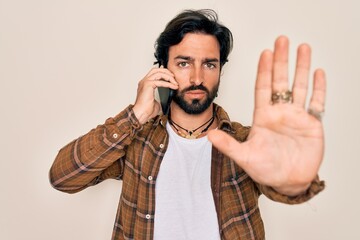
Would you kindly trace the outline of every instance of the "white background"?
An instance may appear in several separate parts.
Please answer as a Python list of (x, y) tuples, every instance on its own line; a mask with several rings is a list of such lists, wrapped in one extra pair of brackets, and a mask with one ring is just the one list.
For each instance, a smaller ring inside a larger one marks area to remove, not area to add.
[[(358, 216), (360, 212), (359, 174), (360, 120), (359, 106), (360, 86), (360, 3), (355, 0), (293, 0), (251, 1), (239, 0), (197, 1), (187, 0), (179, 1), (159, 0), (155, 1), (85, 0), (0, 0), (0, 103), (1, 111), (0, 239), (9, 240), (101, 240), (110, 239), (122, 182), (110, 180), (74, 195), (65, 194), (52, 189), (48, 181), (48, 171), (57, 152), (62, 146), (119, 112), (135, 100), (137, 83), (148, 71), (153, 62), (154, 42), (169, 20), (182, 10), (188, 8), (214, 8), (219, 14), (220, 20), (233, 31), (235, 44), (229, 62), (224, 68), (218, 101), (227, 110), (232, 119), (247, 125), (251, 125), (253, 102), (253, 92), (257, 61), (260, 53), (265, 48), (272, 48), (274, 39), (281, 34), (289, 36), (291, 43), (291, 58), (295, 58), (296, 46), (307, 41), (313, 48), (313, 68), (322, 67), (327, 71), (328, 87), (326, 114), (324, 120), (326, 135), (326, 154), (320, 173), (321, 178), (326, 180), (327, 189), (308, 203), (295, 206), (280, 205), (261, 196), (260, 202), (268, 240), (360, 239)], [(294, 60), (289, 71), (293, 73)]]

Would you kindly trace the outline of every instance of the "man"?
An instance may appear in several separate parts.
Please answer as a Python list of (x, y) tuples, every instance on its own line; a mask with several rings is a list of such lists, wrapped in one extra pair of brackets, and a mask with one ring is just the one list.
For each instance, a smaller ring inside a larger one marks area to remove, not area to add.
[[(310, 47), (305, 44), (299, 46), (294, 84), (291, 92), (288, 85), (288, 40), (283, 35), (276, 40), (274, 52), (266, 49), (260, 56), (256, 85), (254, 119), (251, 129), (230, 121), (225, 111), (213, 102), (219, 87), (221, 69), (226, 62), (232, 47), (232, 36), (230, 31), (218, 22), (216, 14), (212, 10), (189, 11), (181, 13), (170, 21), (157, 40), (155, 56), (160, 66), (152, 69), (139, 83), (135, 104), (129, 106), (117, 115), (61, 149), (50, 171), (50, 179), (53, 186), (60, 191), (74, 193), (109, 178), (124, 180), (112, 239), (265, 239), (264, 229), (258, 206), (258, 199), (261, 193), (276, 201), (292, 204), (304, 202), (322, 190), (325, 184), (318, 180), (317, 173), (323, 157), (324, 143), (321, 115), (324, 109), (325, 89), (325, 75), (321, 69), (314, 72), (314, 87), (308, 110), (305, 109), (310, 61)], [(155, 91), (161, 86), (175, 91), (168, 115), (158, 114), (161, 106), (155, 99)]]

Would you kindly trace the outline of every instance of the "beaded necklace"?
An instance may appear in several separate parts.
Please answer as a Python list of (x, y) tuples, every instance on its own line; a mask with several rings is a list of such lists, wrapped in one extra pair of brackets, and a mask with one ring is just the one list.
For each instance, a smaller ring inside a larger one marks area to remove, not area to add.
[[(170, 125), (174, 127), (174, 128), (180, 136), (189, 139), (194, 139), (198, 138), (201, 134), (207, 131), (214, 121), (215, 119), (215, 112), (214, 110), (213, 116), (208, 120), (200, 126), (192, 130), (189, 130), (183, 127), (176, 123), (171, 119), (170, 112), (169, 113), (169, 118), (168, 118)], [(203, 127), (205, 126), (206, 124), (206, 126), (202, 131), (198, 132), (197, 131)], [(185, 131), (186, 133), (183, 132)]]

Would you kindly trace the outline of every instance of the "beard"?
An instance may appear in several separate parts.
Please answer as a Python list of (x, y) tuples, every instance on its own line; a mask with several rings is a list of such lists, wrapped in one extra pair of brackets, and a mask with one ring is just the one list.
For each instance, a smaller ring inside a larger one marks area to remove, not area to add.
[[(200, 114), (204, 112), (211, 104), (217, 95), (217, 94), (219, 87), (220, 81), (210, 90), (208, 89), (202, 85), (195, 86), (193, 85), (187, 88), (180, 91), (176, 91), (173, 100), (179, 107), (187, 113), (190, 114)], [(193, 99), (190, 103), (185, 100), (184, 97), (186, 92), (190, 91), (193, 90), (201, 90), (205, 92), (207, 97), (203, 100), (197, 99)]]

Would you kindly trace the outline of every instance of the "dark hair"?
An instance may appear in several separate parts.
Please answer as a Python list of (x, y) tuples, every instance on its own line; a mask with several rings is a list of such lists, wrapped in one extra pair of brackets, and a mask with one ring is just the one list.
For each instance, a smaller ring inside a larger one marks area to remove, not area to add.
[(169, 22), (156, 41), (155, 46), (155, 51), (154, 55), (157, 61), (154, 64), (164, 65), (162, 66), (166, 67), (168, 62), (168, 54), (170, 46), (176, 45), (181, 42), (186, 33), (203, 33), (215, 36), (219, 42), (220, 48), (220, 66), (222, 67), (228, 60), (228, 56), (232, 50), (233, 40), (231, 31), (226, 27), (218, 22), (218, 17), (215, 11), (208, 9), (203, 9), (201, 10), (186, 10), (182, 12)]

